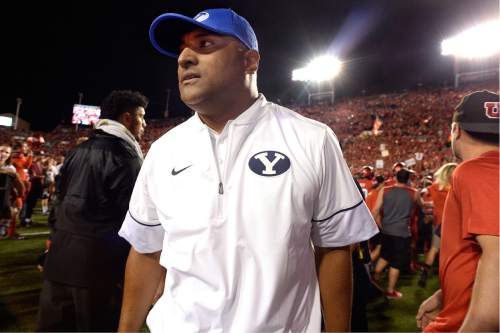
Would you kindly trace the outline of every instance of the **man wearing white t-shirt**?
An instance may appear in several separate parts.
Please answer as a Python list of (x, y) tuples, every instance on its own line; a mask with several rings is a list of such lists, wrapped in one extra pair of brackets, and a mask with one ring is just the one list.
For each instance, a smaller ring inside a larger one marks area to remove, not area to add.
[[(178, 59), (179, 87), (182, 99), (196, 114), (163, 136), (153, 144), (145, 160), (131, 197), (130, 208), (119, 234), (133, 245), (127, 262), (125, 288), (119, 332), (138, 331), (146, 319), (151, 332), (198, 332), (203, 331), (238, 332), (320, 332), (322, 309), (327, 331), (349, 331), (352, 275), (350, 245), (368, 239), (378, 231), (349, 172), (334, 133), (325, 125), (303, 117), (292, 111), (267, 101), (257, 90), (256, 75), (259, 64), (258, 44), (253, 30), (247, 20), (228, 9), (210, 9), (200, 13), (193, 19), (170, 12), (157, 17), (150, 28), (150, 37), (154, 47), (163, 54)], [(165, 284), (163, 294), (147, 314), (160, 282)], [(162, 280), (163, 267), (167, 270), (166, 278)]]

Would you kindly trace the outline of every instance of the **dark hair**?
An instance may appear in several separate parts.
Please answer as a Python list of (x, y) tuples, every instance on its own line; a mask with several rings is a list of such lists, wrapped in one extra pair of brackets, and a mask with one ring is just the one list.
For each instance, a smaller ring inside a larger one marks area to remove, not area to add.
[(27, 142), (18, 140), (15, 140), (11, 146), (13, 150), (13, 152), (19, 152), (26, 143), (27, 146)]
[(372, 189), (374, 189), (380, 185), (382, 185), (383, 184), (385, 180), (383, 176), (381, 175), (379, 175), (375, 177), (375, 181), (372, 186)]
[(136, 108), (141, 107), (146, 108), (149, 102), (148, 98), (143, 95), (139, 92), (127, 90), (117, 90), (111, 92), (104, 100), (101, 106), (101, 118), (108, 119), (117, 120), (122, 113), (134, 111)]
[(396, 178), (399, 183), (401, 183), (406, 184), (408, 181), (410, 177), (410, 172), (406, 169), (403, 168), (396, 173)]

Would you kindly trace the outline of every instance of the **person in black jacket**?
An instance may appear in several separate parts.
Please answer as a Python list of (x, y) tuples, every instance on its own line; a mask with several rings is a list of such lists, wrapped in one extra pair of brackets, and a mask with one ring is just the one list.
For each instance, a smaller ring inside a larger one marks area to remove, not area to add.
[(129, 250), (129, 244), (117, 234), (127, 211), (130, 197), (143, 160), (142, 152), (138, 142), (142, 137), (146, 125), (144, 117), (148, 99), (138, 92), (126, 91), (113, 91), (104, 101), (101, 107), (101, 120), (95, 125), (95, 130), (89, 139), (75, 147), (66, 157), (58, 183), (57, 203), (55, 207), (55, 221), (50, 249), (47, 254), (44, 269), (44, 281), (40, 299), (40, 306), (38, 316), (37, 331), (117, 331), (121, 304), (122, 288), (125, 265)]

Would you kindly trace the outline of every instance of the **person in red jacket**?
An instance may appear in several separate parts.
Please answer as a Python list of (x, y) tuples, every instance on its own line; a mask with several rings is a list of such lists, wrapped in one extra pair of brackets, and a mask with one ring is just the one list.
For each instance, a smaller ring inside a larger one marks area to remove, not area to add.
[(26, 196), (29, 192), (31, 188), (31, 184), (29, 180), (29, 176), (28, 171), (32, 164), (33, 158), (33, 154), (31, 150), (26, 142), (16, 142), (14, 146), (14, 151), (12, 155), (12, 164), (15, 168), (18, 175), (20, 179), (23, 183), (25, 190), (23, 195), (18, 196), (15, 200), (15, 207), (12, 219), (8, 231), (8, 237), (14, 239), (24, 239), (16, 231), (16, 225), (19, 213), (23, 206)]
[(28, 171), (32, 164), (33, 158), (33, 154), (29, 146), (26, 142), (17, 142), (14, 146), (14, 151), (12, 155), (12, 163), (16, 169), (17, 172), (21, 178), (22, 182), (28, 182), (29, 178)]
[(357, 180), (362, 189), (364, 197), (367, 198), (369, 194), (372, 189), (374, 182), (375, 184), (374, 177), (375, 177), (374, 172), (374, 168), (371, 166), (366, 165), (368, 166), (363, 166), (360, 171), (360, 178), (358, 179)]
[(499, 165), (499, 114), (500, 108), (499, 95), (488, 91), (479, 91), (465, 96), (457, 107), (453, 117), (451, 133), (453, 154), (462, 162), (455, 170), (452, 176), (451, 188), (445, 203), (442, 225), (442, 234), (439, 271), (441, 288), (421, 304), (416, 317), (417, 325), (425, 332), (490, 332), (499, 330)]

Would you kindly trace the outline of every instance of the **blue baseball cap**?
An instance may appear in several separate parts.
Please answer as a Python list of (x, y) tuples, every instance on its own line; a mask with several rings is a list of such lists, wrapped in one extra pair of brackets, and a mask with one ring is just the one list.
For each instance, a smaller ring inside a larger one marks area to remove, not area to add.
[(177, 58), (179, 55), (179, 48), (184, 34), (198, 27), (221, 35), (227, 35), (236, 38), (250, 49), (258, 50), (258, 44), (256, 36), (253, 29), (246, 19), (240, 16), (230, 9), (225, 9), (208, 9), (199, 13), (193, 18), (174, 13), (166, 13), (159, 16), (152, 22), (149, 32), (149, 36), (152, 44), (156, 50), (167, 56)]

